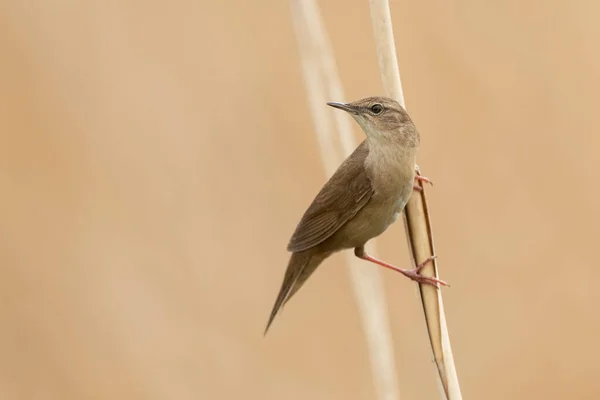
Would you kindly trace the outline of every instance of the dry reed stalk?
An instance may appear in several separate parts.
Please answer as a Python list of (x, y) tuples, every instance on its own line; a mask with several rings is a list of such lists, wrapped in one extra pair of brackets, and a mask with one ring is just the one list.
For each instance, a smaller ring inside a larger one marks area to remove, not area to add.
[[(347, 116), (332, 112), (325, 105), (327, 101), (344, 101), (344, 94), (335, 63), (330, 43), (323, 25), (318, 7), (314, 0), (292, 0), (291, 5), (293, 22), (301, 56), (303, 74), (309, 103), (323, 161), (327, 175), (331, 176), (337, 167), (357, 146), (352, 136), (350, 122)], [(383, 287), (378, 269), (366, 266), (355, 257), (352, 252), (346, 252), (347, 262), (349, 264), (352, 281), (368, 346), (374, 385), (381, 400), (396, 400), (400, 397), (392, 342)], [(337, 149), (334, 141), (337, 129), (342, 150)], [(374, 241), (371, 241), (368, 251), (374, 253)]]
[[(428, 284), (420, 284), (419, 287), (428, 333), (439, 375), (444, 397), (450, 400), (462, 399), (449, 338), (444, 311), (441, 291)], [(393, 33), (389, 4), (388, 0), (369, 0), (371, 16), (381, 78), (387, 96), (394, 98), (405, 107)], [(424, 190), (412, 195), (405, 209), (404, 218), (408, 242), (414, 265), (419, 260), (424, 260), (434, 254), (433, 236), (426, 198)], [(422, 275), (438, 277), (437, 259), (422, 269)]]

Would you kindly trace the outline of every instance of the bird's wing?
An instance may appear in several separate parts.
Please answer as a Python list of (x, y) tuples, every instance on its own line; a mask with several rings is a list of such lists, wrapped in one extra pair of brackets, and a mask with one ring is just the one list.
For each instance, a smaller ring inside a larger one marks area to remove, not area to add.
[(369, 151), (367, 142), (363, 141), (357, 148), (342, 164), (318, 194), (303, 216), (289, 242), (287, 251), (298, 252), (316, 246), (330, 237), (368, 203), (373, 194), (371, 183), (365, 171), (364, 163)]

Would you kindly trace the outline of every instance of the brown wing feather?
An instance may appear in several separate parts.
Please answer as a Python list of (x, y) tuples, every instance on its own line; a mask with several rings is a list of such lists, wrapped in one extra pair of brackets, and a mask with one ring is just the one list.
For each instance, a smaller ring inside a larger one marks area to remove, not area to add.
[(368, 203), (373, 194), (372, 186), (365, 172), (364, 162), (369, 152), (367, 141), (363, 141), (347, 159), (342, 163), (338, 169), (317, 195), (303, 216), (289, 242), (288, 251), (299, 252), (318, 245), (330, 237)]

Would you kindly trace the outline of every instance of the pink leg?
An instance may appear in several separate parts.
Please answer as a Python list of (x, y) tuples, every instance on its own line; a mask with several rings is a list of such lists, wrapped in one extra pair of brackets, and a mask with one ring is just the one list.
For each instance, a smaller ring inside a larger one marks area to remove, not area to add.
[(409, 278), (419, 283), (430, 284), (437, 287), (437, 283), (443, 286), (450, 286), (445, 282), (433, 277), (426, 277), (419, 274), (419, 271), (429, 262), (436, 258), (436, 256), (432, 256), (419, 265), (415, 269), (411, 270), (402, 269), (394, 266), (378, 259), (370, 255), (365, 252), (363, 247), (355, 248), (355, 255), (360, 258), (374, 263), (389, 269), (399, 272)]

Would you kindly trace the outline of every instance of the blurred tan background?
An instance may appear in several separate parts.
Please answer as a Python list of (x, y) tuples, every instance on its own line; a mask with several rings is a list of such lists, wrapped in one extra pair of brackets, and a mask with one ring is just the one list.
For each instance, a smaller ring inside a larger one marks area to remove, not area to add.
[[(302, 213), (325, 180), (306, 99), (288, 2), (273, 1), (44, 1), (0, 0), (0, 399), (375, 399), (367, 349), (344, 258), (338, 254), (324, 265), (279, 316), (266, 339), (261, 336), (287, 261), (286, 243)], [(597, 211), (600, 189), (598, 96), (600, 81), (598, 3), (587, 1), (391, 1), (406, 104), (423, 137), (418, 164), (435, 185), (429, 193), (442, 278), (453, 285), (443, 293), (456, 363), (464, 399), (600, 399), (598, 372), (600, 323), (597, 260), (600, 217)], [(402, 399), (436, 399), (438, 391), (415, 284), (392, 272), (382, 271), (392, 326)], [(381, 93), (367, 1), (328, 0), (320, 2), (349, 100)], [(380, 257), (404, 267), (409, 261), (401, 222), (380, 237)]]

